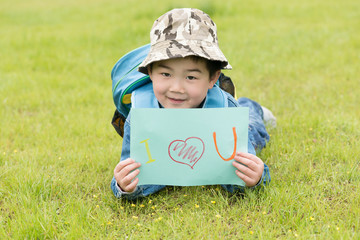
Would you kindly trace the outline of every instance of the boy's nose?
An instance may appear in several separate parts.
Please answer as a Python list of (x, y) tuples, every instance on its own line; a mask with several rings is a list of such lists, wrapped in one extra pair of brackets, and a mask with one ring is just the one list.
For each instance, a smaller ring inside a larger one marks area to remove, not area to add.
[(184, 93), (183, 81), (180, 79), (175, 79), (172, 83), (170, 87), (170, 91), (175, 92)]

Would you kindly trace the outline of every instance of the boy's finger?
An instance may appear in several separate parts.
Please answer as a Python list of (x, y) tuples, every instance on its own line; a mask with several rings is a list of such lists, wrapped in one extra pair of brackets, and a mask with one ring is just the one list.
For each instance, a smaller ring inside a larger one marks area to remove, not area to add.
[(235, 156), (238, 156), (249, 159), (259, 164), (262, 163), (263, 163), (262, 160), (255, 155), (253, 154), (242, 152), (237, 152)]
[(135, 162), (128, 164), (128, 165), (121, 169), (119, 173), (120, 173), (120, 177), (123, 178), (127, 176), (128, 174), (141, 166), (141, 164), (136, 162)]
[(115, 169), (114, 170), (115, 173), (117, 173), (124, 170), (125, 169), (129, 166), (133, 164), (135, 164), (135, 166), (140, 167), (141, 165), (141, 164), (130, 158), (127, 159), (123, 161), (122, 161), (116, 165)]
[(131, 163), (136, 162), (132, 159), (129, 158), (123, 161), (120, 161), (116, 166), (114, 170), (114, 172), (118, 172), (122, 170), (123, 168)]
[(255, 162), (247, 158), (242, 157), (238, 156), (235, 156), (234, 159), (235, 161), (233, 162), (237, 162), (243, 165), (245, 165), (245, 167), (250, 168), (250, 169), (255, 170), (257, 169), (259, 164), (258, 164)]
[(140, 170), (138, 169), (135, 170), (126, 175), (122, 178), (122, 183), (125, 185), (130, 185), (134, 178), (139, 174)]
[(133, 179), (135, 180), (131, 182), (124, 190), (127, 192), (132, 192), (136, 189), (137, 183), (138, 185), (139, 179), (137, 178), (135, 179)]
[(256, 174), (256, 172), (250, 168), (246, 166), (244, 166), (244, 165), (237, 162), (233, 162), (233, 166), (244, 175), (249, 176), (247, 177), (253, 178)]
[(243, 180), (246, 186), (252, 185), (251, 184), (253, 181), (253, 179), (252, 179), (241, 172), (237, 170), (235, 172), (238, 177)]

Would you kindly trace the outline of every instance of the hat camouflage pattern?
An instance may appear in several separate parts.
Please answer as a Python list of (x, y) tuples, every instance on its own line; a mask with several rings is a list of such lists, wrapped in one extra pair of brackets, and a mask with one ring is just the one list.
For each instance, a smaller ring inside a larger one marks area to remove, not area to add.
[(151, 46), (150, 51), (146, 58), (139, 66), (139, 71), (148, 75), (147, 66), (151, 63), (158, 61), (194, 55), (205, 58), (209, 60), (220, 61), (223, 69), (232, 69), (226, 58), (220, 49), (218, 43), (216, 25), (207, 14), (200, 10), (192, 8), (184, 8), (180, 9), (174, 9), (159, 17), (154, 23), (150, 33)]

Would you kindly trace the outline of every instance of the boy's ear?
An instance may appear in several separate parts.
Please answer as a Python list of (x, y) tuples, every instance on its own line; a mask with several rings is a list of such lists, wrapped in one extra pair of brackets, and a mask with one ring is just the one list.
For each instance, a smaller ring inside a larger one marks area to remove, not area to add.
[(149, 66), (147, 66), (147, 71), (151, 81), (152, 81), (152, 68)]
[(216, 83), (220, 76), (221, 72), (221, 70), (216, 71), (213, 75), (213, 76), (210, 77), (210, 82), (209, 89), (211, 89)]

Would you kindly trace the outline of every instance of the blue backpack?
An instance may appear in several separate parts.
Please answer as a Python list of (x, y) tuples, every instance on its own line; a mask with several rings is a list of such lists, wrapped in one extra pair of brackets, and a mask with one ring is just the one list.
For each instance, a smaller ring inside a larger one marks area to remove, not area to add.
[[(132, 51), (120, 58), (114, 66), (111, 73), (113, 98), (116, 109), (112, 121), (112, 125), (120, 136), (123, 137), (124, 131), (123, 129), (125, 121), (132, 107), (143, 108), (148, 108), (155, 107), (155, 104), (158, 105), (152, 89), (152, 83), (149, 76), (137, 71), (138, 67), (148, 54), (150, 48), (150, 44), (147, 44)], [(224, 90), (234, 96), (235, 88), (230, 78), (222, 74), (221, 74), (217, 83), (208, 93), (207, 98), (208, 107), (227, 107), (227, 94), (222, 90)]]

